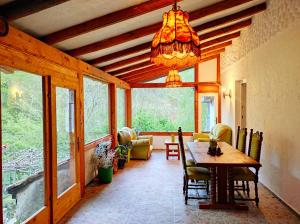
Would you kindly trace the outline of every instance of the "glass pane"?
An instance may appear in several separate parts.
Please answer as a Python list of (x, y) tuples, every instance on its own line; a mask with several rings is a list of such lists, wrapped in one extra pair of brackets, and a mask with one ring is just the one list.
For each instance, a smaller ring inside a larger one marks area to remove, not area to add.
[(75, 183), (76, 178), (75, 169), (75, 153), (76, 147), (75, 142), (75, 112), (74, 110), (75, 106), (74, 99), (75, 101), (74, 91), (64, 88), (56, 87), (56, 115), (57, 137), (57, 194), (58, 196)]
[(123, 89), (118, 88), (117, 91), (117, 125), (118, 129), (120, 129), (126, 125), (125, 122), (125, 115), (126, 117), (125, 110), (125, 90)]
[(4, 223), (14, 224), (22, 222), (30, 217), (44, 206), (44, 171), (43, 114), (42, 77), (20, 71), (11, 72), (11, 70), (4, 73), (0, 73), (1, 81), (1, 99), (2, 121), (2, 181), (3, 215)]
[(191, 88), (138, 88), (132, 90), (132, 104), (133, 106), (132, 111), (133, 127), (141, 131), (177, 131), (178, 127), (182, 127), (182, 131), (194, 131), (194, 90)]
[(205, 132), (209, 132), (216, 123), (216, 108), (215, 106), (216, 100), (214, 96), (201, 96), (201, 119), (202, 131)]
[(109, 134), (109, 119), (108, 84), (88, 78), (84, 77), (84, 111), (85, 117), (84, 115), (85, 138), (85, 143), (88, 143), (98, 139)]

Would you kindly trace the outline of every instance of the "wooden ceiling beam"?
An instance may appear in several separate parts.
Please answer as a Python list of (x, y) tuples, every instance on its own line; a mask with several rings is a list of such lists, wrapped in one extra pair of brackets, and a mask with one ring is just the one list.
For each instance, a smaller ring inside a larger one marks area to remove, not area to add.
[[(145, 36), (149, 35), (154, 33), (161, 28), (161, 22), (154, 24), (134, 30), (128, 32), (117, 36), (113, 37), (100, 41), (67, 51), (68, 54), (74, 56), (78, 56), (86, 54), (104, 49), (126, 42)], [(210, 15), (236, 6), (241, 5), (248, 2), (253, 0), (225, 0), (227, 1), (222, 1), (200, 9), (194, 11), (190, 13), (190, 21)]]
[(106, 66), (100, 67), (100, 69), (107, 72), (112, 71), (117, 68), (122, 67), (126, 65), (134, 63), (142, 60), (149, 59), (151, 54), (152, 53), (148, 52), (147, 53), (130, 58), (120, 61), (114, 63)]
[(117, 78), (122, 79), (128, 78), (143, 74), (144, 73), (150, 71), (156, 70), (158, 67), (162, 69), (166, 67), (162, 66), (158, 66), (154, 64), (151, 64), (149, 67), (148, 66), (146, 71), (145, 68), (141, 68), (137, 70), (128, 72), (128, 73), (123, 74), (119, 76), (117, 76)]
[(51, 45), (74, 37), (83, 34), (111, 25), (133, 18), (147, 13), (167, 6), (173, 4), (175, 0), (155, 0), (157, 1), (150, 0), (137, 5), (132, 6), (115, 12), (110, 13), (106, 15), (87, 21), (56, 32), (50, 34), (41, 38), (46, 43)]
[(253, 20), (249, 19), (244, 21), (243, 21), (226, 27), (203, 34), (199, 36), (200, 40), (201, 41), (215, 37), (230, 33), (240, 30), (251, 25), (252, 21)]
[[(148, 71), (149, 70), (149, 66), (153, 66), (155, 67), (152, 68), (156, 68), (155, 66), (149, 59), (149, 61), (143, 62), (130, 66), (123, 68), (109, 73), (112, 75), (117, 76), (119, 77), (117, 78), (128, 78), (128, 77), (136, 75), (138, 72), (139, 71), (135, 71), (147, 66)], [(202, 53), (201, 56), (203, 58), (210, 57), (208, 56), (219, 54), (225, 51), (225, 48), (214, 49), (211, 51), (207, 51), (206, 49), (205, 53)], [(122, 74), (119, 76), (117, 75)]]
[(266, 10), (266, 3), (262, 3), (262, 4), (257, 5), (241, 11), (224, 17), (211, 21), (207, 22), (197, 26), (193, 27), (196, 32), (198, 32), (215, 27), (223, 25), (230, 23), (247, 18), (252, 16), (265, 10)]
[(202, 50), (203, 47), (204, 48), (205, 48), (221, 43), (226, 42), (233, 39), (238, 38), (240, 35), (240, 31), (237, 32), (223, 36), (209, 41), (204, 42), (200, 45)]
[[(131, 75), (130, 77), (117, 77), (127, 82), (140, 82), (149, 77), (150, 78), (151, 78), (151, 74), (153, 74), (154, 79), (158, 77), (154, 76), (156, 73), (160, 73), (161, 77), (166, 75), (170, 69), (170, 68), (162, 66), (158, 66), (155, 65), (151, 66), (151, 69), (145, 68), (138, 70), (140, 71), (135, 71), (131, 72), (135, 75)], [(216, 58), (217, 52), (216, 53), (216, 54), (207, 56), (202, 58), (199, 63)], [(179, 69), (180, 70), (190, 67), (192, 66), (186, 66)], [(136, 72), (138, 73), (135, 73)]]
[(136, 64), (120, 69), (109, 73), (109, 74), (114, 75), (116, 75), (121, 74), (126, 72), (131, 71), (142, 68), (143, 67), (149, 66), (153, 64), (149, 61), (151, 60), (147, 60), (147, 61)]
[(232, 41), (226, 41), (228, 42), (221, 43), (211, 47), (206, 48), (202, 50), (201, 51), (202, 55), (203, 54), (216, 50), (224, 48), (231, 45), (232, 43)]
[[(194, 30), (197, 32), (212, 28), (218, 26), (219, 26), (236, 21), (249, 17), (265, 10), (267, 6), (266, 7), (266, 3), (262, 3), (262, 4), (257, 5), (244, 10), (224, 17), (211, 21), (205, 23), (198, 26), (194, 27)], [(112, 60), (120, 57), (125, 56), (132, 54), (149, 49), (150, 49), (151, 45), (151, 42), (150, 42), (143, 44), (127, 49), (107, 55), (93, 59), (87, 62), (93, 65), (97, 65), (97, 64)]]
[[(217, 35), (218, 36), (227, 32), (232, 32), (238, 29), (240, 29), (251, 24), (251, 19), (250, 21), (246, 20), (237, 24), (214, 31), (211, 32), (200, 36), (200, 39), (208, 39), (214, 37), (213, 35)], [(112, 75), (117, 75), (121, 73), (128, 72), (128, 71), (136, 69), (137, 67), (141, 67), (145, 64), (151, 64), (149, 60), (148, 63), (144, 62), (140, 63), (130, 66), (125, 67), (121, 69), (115, 70), (109, 73)], [(139, 59), (139, 56), (132, 58), (132, 61), (136, 62), (146, 58), (149, 57), (150, 59), (150, 53), (145, 53), (147, 54), (143, 54), (141, 59)], [(104, 72), (108, 70), (106, 70), (110, 66), (117, 68), (118, 64), (118, 62), (111, 65), (104, 67)], [(120, 62), (124, 66), (127, 61), (130, 61), (130, 59), (127, 59)], [(225, 41), (221, 41), (219, 42), (223, 42), (228, 41), (227, 36), (223, 36), (223, 39), (220, 40), (223, 40), (225, 37)], [(208, 45), (205, 41), (203, 44), (205, 44), (202, 46), (209, 46), (211, 42), (208, 43)], [(234, 37), (238, 34), (232, 34), (234, 35), (229, 35), (228, 34), (229, 38)], [(201, 54), (207, 53), (209, 51), (206, 49)], [(211, 41), (214, 43), (214, 40)], [(219, 43), (218, 40), (217, 43)], [(103, 68), (99, 68), (102, 69), (103, 69)]]
[(16, 0), (14, 1), (1, 6), (0, 9), (0, 15), (4, 17), (9, 21), (11, 21), (24, 17), (55, 6), (63, 3), (68, 1), (70, 0), (51, 0), (47, 1), (43, 0), (26, 0), (18, 1)]

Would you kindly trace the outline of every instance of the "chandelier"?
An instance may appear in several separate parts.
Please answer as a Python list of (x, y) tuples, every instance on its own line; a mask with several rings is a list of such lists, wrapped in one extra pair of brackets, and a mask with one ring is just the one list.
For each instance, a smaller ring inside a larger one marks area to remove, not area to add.
[(166, 87), (180, 87), (182, 84), (181, 76), (179, 75), (178, 70), (171, 69), (173, 70), (170, 70), (165, 82), (166, 83)]
[(189, 13), (182, 11), (177, 5), (176, 0), (175, 1), (172, 10), (163, 14), (163, 23), (162, 27), (155, 35), (152, 42), (150, 60), (157, 65), (162, 65), (173, 69), (191, 65), (197, 63), (200, 58), (200, 42), (199, 38), (197, 34), (189, 24)]

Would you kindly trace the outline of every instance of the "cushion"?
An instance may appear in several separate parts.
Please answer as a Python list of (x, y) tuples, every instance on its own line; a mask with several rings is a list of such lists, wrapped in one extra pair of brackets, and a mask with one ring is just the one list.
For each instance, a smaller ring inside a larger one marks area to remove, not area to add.
[(121, 130), (121, 131), (118, 132), (118, 141), (120, 145), (128, 145), (131, 140), (131, 138), (130, 134), (126, 131)]
[(200, 180), (209, 180), (210, 178), (209, 170), (207, 168), (201, 167), (187, 167), (187, 173), (189, 177), (189, 179)]
[(189, 160), (186, 160), (186, 165), (187, 167), (196, 166), (195, 162), (191, 159), (187, 159)]
[(133, 140), (131, 141), (133, 146), (149, 146), (150, 144), (150, 140), (148, 139), (142, 139), (138, 140)]

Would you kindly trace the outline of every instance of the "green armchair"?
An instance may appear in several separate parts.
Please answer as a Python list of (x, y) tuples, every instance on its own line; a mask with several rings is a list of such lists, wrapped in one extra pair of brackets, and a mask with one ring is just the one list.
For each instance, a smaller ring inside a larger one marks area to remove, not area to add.
[(217, 140), (218, 141), (222, 141), (232, 145), (232, 130), (229, 126), (224, 124), (218, 123), (212, 129), (210, 133), (193, 133), (193, 140), (196, 141), (203, 142), (207, 142), (212, 138)]
[(139, 136), (136, 134), (135, 130), (132, 129), (127, 127), (125, 127), (118, 131), (118, 140), (120, 145), (126, 145), (131, 143), (132, 148), (131, 149), (131, 159), (143, 159), (147, 160), (150, 158), (152, 150), (153, 136), (149, 135)]

